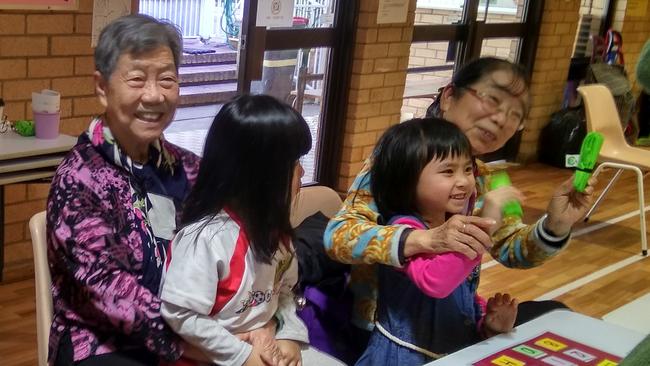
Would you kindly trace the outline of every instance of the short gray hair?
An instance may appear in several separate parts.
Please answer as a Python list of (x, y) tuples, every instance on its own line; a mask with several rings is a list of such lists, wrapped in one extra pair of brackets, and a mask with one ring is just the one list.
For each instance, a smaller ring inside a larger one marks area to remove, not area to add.
[(105, 80), (111, 77), (119, 58), (123, 54), (139, 55), (162, 47), (169, 47), (173, 55), (176, 71), (180, 66), (182, 46), (181, 34), (176, 26), (168, 22), (159, 20), (145, 14), (135, 14), (121, 17), (108, 24), (101, 32), (94, 54), (95, 67)]

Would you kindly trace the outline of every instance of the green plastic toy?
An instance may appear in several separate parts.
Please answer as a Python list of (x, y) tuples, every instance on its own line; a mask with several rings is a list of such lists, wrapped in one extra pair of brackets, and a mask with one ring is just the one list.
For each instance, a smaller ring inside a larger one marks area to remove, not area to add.
[[(492, 174), (490, 184), (490, 190), (494, 190), (501, 187), (507, 186), (511, 186), (511, 182), (508, 175), (505, 171), (501, 171), (496, 173)], [(503, 208), (503, 213), (504, 217), (511, 216), (515, 216), (523, 218), (523, 211), (519, 201), (513, 200), (506, 203)]]
[(584, 191), (593, 172), (593, 169), (596, 163), (601, 148), (605, 138), (598, 132), (593, 132), (589, 132), (585, 137), (582, 143), (580, 153), (580, 160), (576, 169), (573, 182), (574, 189), (579, 192), (584, 192)]
[(22, 136), (28, 137), (29, 136), (33, 136), (35, 135), (35, 131), (34, 122), (31, 120), (17, 120), (16, 122), (15, 120), (13, 127), (16, 132), (17, 133)]

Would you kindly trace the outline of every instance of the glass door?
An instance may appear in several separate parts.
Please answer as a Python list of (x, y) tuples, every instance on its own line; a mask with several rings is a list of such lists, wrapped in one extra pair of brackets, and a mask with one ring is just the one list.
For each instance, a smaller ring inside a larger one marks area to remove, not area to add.
[(261, 93), (271, 95), (290, 104), (304, 116), (310, 127), (313, 139), (313, 148), (303, 160), (305, 171), (303, 183), (333, 184), (337, 176), (336, 167), (339, 153), (336, 148), (336, 138), (343, 127), (345, 101), (348, 97), (345, 86), (349, 77), (345, 71), (351, 62), (352, 37), (344, 36), (353, 33), (357, 0), (134, 0), (140, 11), (160, 19), (168, 19), (179, 27), (184, 37), (183, 60), (179, 73), (181, 77), (181, 102), (172, 125), (164, 133), (168, 140), (201, 154), (206, 134), (214, 116), (225, 102), (240, 93)]
[[(323, 142), (333, 140), (338, 128), (337, 122), (342, 120), (343, 106), (346, 99), (345, 87), (347, 79), (344, 71), (350, 61), (350, 37), (343, 36), (350, 31), (355, 10), (354, 1), (338, 0), (247, 0), (242, 27), (238, 91), (242, 93), (268, 94), (290, 104), (303, 115), (310, 127), (313, 143), (312, 150), (301, 160), (305, 171), (302, 184), (325, 182), (334, 172), (336, 153)], [(280, 13), (287, 6), (294, 8), (288, 20), (269, 19), (279, 7)]]

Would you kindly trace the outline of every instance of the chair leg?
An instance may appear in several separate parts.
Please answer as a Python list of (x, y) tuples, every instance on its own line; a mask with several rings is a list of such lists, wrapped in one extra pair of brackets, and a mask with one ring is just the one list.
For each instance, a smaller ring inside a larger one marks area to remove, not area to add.
[[(588, 222), (591, 215), (595, 210), (609, 190), (614, 184), (623, 172), (623, 169), (618, 169), (614, 176), (612, 178), (596, 200), (585, 216), (584, 222)], [(595, 171), (594, 176), (597, 176), (603, 166), (604, 165), (600, 165)]]
[(640, 218), (640, 232), (641, 236), (642, 256), (647, 256), (647, 237), (645, 215), (645, 207), (643, 179), (643, 174), (639, 168), (635, 169), (637, 177), (637, 183), (639, 204)]

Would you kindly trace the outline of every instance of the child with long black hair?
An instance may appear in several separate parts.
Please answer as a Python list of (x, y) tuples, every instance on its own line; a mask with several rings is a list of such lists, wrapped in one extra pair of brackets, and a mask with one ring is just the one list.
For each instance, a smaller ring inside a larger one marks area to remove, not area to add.
[(169, 325), (189, 343), (203, 352), (212, 363), (223, 365), (266, 365), (261, 356), (266, 351), (256, 344), (251, 345), (239, 339), (235, 334), (248, 332), (262, 327), (275, 317), (278, 321), (275, 342), (279, 355), (276, 361), (284, 365), (301, 365), (301, 343), (309, 343), (306, 327), (296, 315), (292, 289), (297, 282), (298, 270), (291, 241), (290, 209), (304, 172), (299, 159), (310, 150), (312, 141), (308, 125), (296, 111), (271, 97), (243, 95), (224, 105), (215, 118), (208, 134), (197, 180), (186, 202), (181, 220), (183, 227), (173, 239), (162, 290), (162, 314)]
[[(508, 295), (497, 294), (486, 302), (476, 295), (481, 257), (471, 260), (461, 254), (453, 252), (435, 255), (429, 254), (412, 257), (401, 269), (380, 264), (376, 321), (368, 346), (356, 365), (420, 365), (493, 335), (512, 330), (517, 311), (517, 302)], [(404, 225), (413, 229), (425, 229), (441, 225), (453, 215), (471, 215), (476, 195), (474, 168), (469, 141), (458, 127), (442, 119), (427, 118), (410, 120), (389, 128), (380, 139), (374, 150), (370, 184), (383, 224)], [(503, 204), (513, 199), (521, 200), (522, 194), (513, 187), (503, 187), (485, 194), (481, 216), (493, 219), (494, 223), (489, 234), (500, 225)]]

